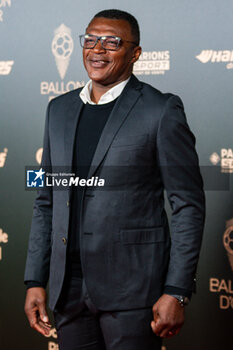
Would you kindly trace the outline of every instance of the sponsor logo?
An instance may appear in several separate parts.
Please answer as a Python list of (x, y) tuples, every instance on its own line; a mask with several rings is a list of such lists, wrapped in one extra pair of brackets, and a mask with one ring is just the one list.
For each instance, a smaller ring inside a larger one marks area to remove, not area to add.
[(27, 187), (33, 187), (37, 188), (40, 187), (44, 187), (44, 183), (45, 173), (42, 169), (42, 167), (39, 171), (33, 170), (27, 170)]
[(133, 73), (136, 75), (148, 75), (153, 74), (160, 75), (165, 74), (166, 71), (170, 70), (170, 53), (167, 49), (166, 51), (143, 51), (138, 61), (134, 63)]
[[(210, 292), (215, 293), (219, 293), (219, 308), (223, 310), (226, 310), (232, 308), (233, 310), (233, 281), (229, 279), (228, 280), (216, 278), (210, 278), (209, 283), (209, 288)], [(223, 235), (223, 246), (225, 247), (229, 261), (230, 266), (233, 272), (233, 219), (231, 219), (226, 222), (226, 229)]]
[(219, 296), (219, 308), (225, 310), (231, 308), (233, 309), (233, 282), (232, 280), (228, 280), (215, 278), (210, 278), (209, 283), (209, 288), (210, 292), (215, 293), (221, 293)]
[(41, 90), (41, 95), (50, 95), (48, 98), (48, 100), (50, 100), (57, 96), (78, 88), (81, 87), (82, 87), (86, 84), (85, 83), (84, 81), (70, 81), (66, 83), (62, 82), (48, 82), (44, 81), (42, 82), (41, 83), (41, 87), (40, 92)]
[(216, 152), (212, 153), (209, 159), (210, 159), (210, 161), (213, 165), (217, 165), (219, 164), (221, 168), (221, 172), (224, 173), (233, 173), (233, 150), (230, 148), (222, 148), (219, 154)]
[(0, 152), (0, 167), (4, 167), (8, 151), (8, 149), (6, 148), (4, 148), (3, 152)]
[[(49, 341), (48, 344), (48, 350), (57, 350), (59, 349), (58, 344), (53, 341)], [(46, 334), (45, 337), (49, 338), (50, 337), (55, 338), (53, 339), (57, 339), (57, 333), (55, 328), (52, 328), (47, 336)]]
[(58, 28), (55, 29), (54, 33), (54, 37), (52, 41), (51, 47), (52, 53), (55, 59), (55, 63), (60, 77), (62, 81), (51, 82), (43, 81), (41, 82), (40, 91), (41, 95), (49, 95), (48, 98), (50, 100), (57, 96), (65, 93), (74, 89), (76, 89), (85, 85), (85, 81), (71, 81), (65, 82), (63, 81), (66, 75), (69, 65), (74, 46), (73, 40), (71, 34), (71, 29), (62, 23)]
[[(8, 234), (2, 231), (4, 230), (0, 228), (0, 244), (1, 244), (4, 243), (4, 244), (8, 243)], [(2, 246), (0, 245), (0, 259), (1, 261), (3, 257), (2, 254)]]
[(11, 73), (12, 67), (14, 63), (14, 61), (12, 60), (8, 61), (0, 61), (0, 75), (9, 75)]
[(4, 11), (3, 13), (3, 8), (10, 7), (11, 7), (11, 0), (0, 0), (0, 22), (3, 22), (3, 17)]
[(226, 63), (226, 68), (229, 69), (233, 69), (233, 50), (202, 50), (200, 54), (196, 56), (196, 57), (200, 62), (205, 64), (205, 63), (209, 62), (214, 63), (220, 63), (218, 62)]
[(43, 151), (43, 148), (39, 148), (36, 153), (35, 158), (38, 164), (40, 165), (41, 163)]

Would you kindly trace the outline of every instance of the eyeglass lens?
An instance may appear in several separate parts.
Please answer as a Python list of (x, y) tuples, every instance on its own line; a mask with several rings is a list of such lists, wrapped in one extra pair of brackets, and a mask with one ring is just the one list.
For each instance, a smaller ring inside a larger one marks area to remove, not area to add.
[(104, 37), (104, 36), (100, 38), (96, 36), (87, 36), (85, 35), (81, 37), (81, 46), (84, 48), (89, 49), (94, 48), (97, 43), (98, 39), (100, 40), (103, 48), (111, 50), (115, 50), (118, 48), (119, 44), (119, 39), (117, 39), (114, 37)]

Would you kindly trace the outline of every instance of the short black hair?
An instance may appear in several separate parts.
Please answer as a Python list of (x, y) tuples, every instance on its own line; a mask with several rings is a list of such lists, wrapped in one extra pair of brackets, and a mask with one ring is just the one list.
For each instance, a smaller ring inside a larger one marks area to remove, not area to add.
[(139, 45), (140, 39), (140, 31), (138, 23), (135, 17), (127, 12), (116, 9), (109, 9), (98, 12), (92, 19), (102, 17), (112, 19), (124, 20), (128, 22), (130, 24), (131, 28), (131, 32), (133, 37), (136, 44)]

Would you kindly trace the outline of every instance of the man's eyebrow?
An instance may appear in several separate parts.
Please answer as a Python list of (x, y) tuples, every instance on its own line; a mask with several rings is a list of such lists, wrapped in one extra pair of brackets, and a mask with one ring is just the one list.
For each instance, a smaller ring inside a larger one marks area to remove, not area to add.
[[(114, 33), (114, 35), (119, 36), (119, 34), (117, 33), (118, 32), (112, 29), (104, 29), (104, 31)], [(95, 31), (97, 29), (98, 30), (100, 29), (93, 27), (95, 28), (91, 28), (91, 31)], [(85, 31), (87, 34), (88, 32), (88, 26)]]

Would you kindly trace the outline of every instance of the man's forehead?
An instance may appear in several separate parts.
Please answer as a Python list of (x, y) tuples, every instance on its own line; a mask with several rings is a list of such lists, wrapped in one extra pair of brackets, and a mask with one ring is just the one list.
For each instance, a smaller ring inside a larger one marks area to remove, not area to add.
[(110, 34), (117, 35), (129, 33), (130, 34), (131, 33), (131, 29), (130, 25), (126, 20), (118, 19), (111, 19), (102, 17), (98, 17), (96, 18), (95, 18), (91, 21), (86, 29), (86, 32), (94, 34), (100, 34), (106, 35)]

